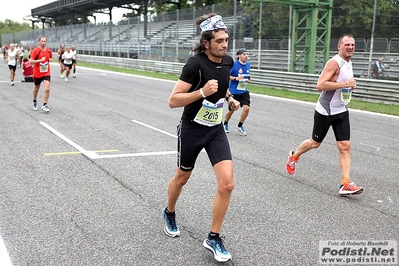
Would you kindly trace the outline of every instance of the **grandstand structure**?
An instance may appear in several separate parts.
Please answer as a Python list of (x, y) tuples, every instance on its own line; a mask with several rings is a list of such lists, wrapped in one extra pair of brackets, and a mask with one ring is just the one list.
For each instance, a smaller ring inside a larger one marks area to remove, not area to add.
[[(209, 6), (199, 10), (195, 8), (154, 15), (149, 17), (146, 26), (142, 17), (126, 19), (117, 22), (101, 23), (89, 23), (52, 27), (47, 27), (39, 29), (2, 35), (2, 43), (21, 43), (26, 47), (38, 45), (38, 38), (42, 35), (47, 36), (47, 44), (53, 51), (57, 51), (61, 42), (67, 46), (74, 45), (79, 54), (99, 56), (104, 56), (174, 62), (185, 62), (193, 45), (198, 39), (198, 33), (194, 23), (195, 18), (205, 13), (214, 12), (222, 15), (230, 33), (229, 52), (233, 57), (237, 48), (246, 47), (249, 51), (251, 64), (253, 68), (283, 71), (290, 71), (291, 61), (289, 50), (289, 39), (270, 39), (258, 40), (241, 36), (236, 29), (251, 27), (242, 12), (238, 7), (234, 13), (234, 5), (224, 4), (220, 6)], [(385, 58), (385, 62), (389, 69), (391, 77), (399, 77), (399, 39), (381, 39), (374, 39), (374, 46), (373, 61), (381, 57)], [(356, 53), (352, 59), (354, 63), (355, 75), (359, 77), (366, 77), (369, 69), (369, 40), (363, 39), (356, 39)], [(336, 53), (337, 39), (331, 39), (329, 44), (332, 48), (328, 58)], [(295, 72), (301, 72), (300, 68), (306, 63), (303, 59), (297, 62)], [(319, 58), (318, 66), (314, 72), (320, 71), (323, 65), (323, 59)], [(63, 0), (55, 2), (86, 2), (73, 0)], [(36, 11), (32, 14), (40, 15), (49, 14)], [(61, 17), (62, 13), (53, 13)], [(54, 8), (50, 3), (48, 9)]]
[[(35, 30), (2, 35), (3, 43), (20, 42), (26, 47), (37, 44), (38, 37), (42, 35), (47, 36), (47, 46), (56, 51), (62, 42), (67, 46), (72, 45), (81, 53), (90, 55), (119, 56), (133, 58), (140, 58), (148, 56), (164, 60), (181, 61), (185, 59), (193, 45), (197, 41), (198, 33), (194, 23), (195, 18), (206, 13), (214, 12), (223, 15), (225, 23), (229, 28), (230, 36), (235, 36), (234, 29), (244, 23), (248, 23), (243, 20), (242, 12), (239, 8), (235, 14), (233, 5), (224, 4), (219, 6), (212, 5), (199, 9), (195, 8), (153, 15), (147, 17), (143, 16), (126, 19), (117, 22), (99, 23), (88, 23), (60, 26), (45, 27)], [(130, 1), (93, 1), (59, 0), (32, 10), (32, 17), (39, 17), (57, 19), (62, 19), (74, 12), (75, 8), (86, 8), (86, 3), (93, 3), (93, 7), (88, 8), (86, 12), (100, 8), (99, 2), (112, 3), (116, 6), (121, 6)]]
[[(293, 18), (293, 28), (291, 54), (290, 70), (298, 69), (302, 72), (307, 73), (315, 73), (317, 66), (322, 67), (328, 59), (328, 55), (330, 46), (330, 36), (332, 12), (332, 0), (268, 0), (270, 2), (294, 6)], [(129, 6), (132, 3), (128, 0), (112, 0), (106, 1), (84, 0), (60, 0), (32, 9), (32, 18), (42, 18), (43, 26), (46, 19), (50, 18), (56, 22), (66, 20), (69, 16), (71, 22), (77, 14), (85, 18), (89, 15), (98, 10), (109, 8), (110, 21), (108, 29), (109, 39), (113, 39), (113, 34), (112, 11), (113, 7)], [(147, 14), (145, 14), (144, 29), (144, 37), (148, 38), (147, 33)], [(81, 31), (85, 39), (88, 37), (86, 27)], [(234, 14), (236, 15), (237, 2), (234, 0)], [(266, 0), (252, 0), (265, 2)], [(301, 52), (296, 53), (300, 47)], [(237, 28), (234, 23), (233, 28)], [(168, 3), (174, 3), (169, 0)], [(162, 41), (165, 41), (164, 35)], [(178, 32), (177, 23), (176, 30)], [(172, 24), (168, 27), (172, 28)]]

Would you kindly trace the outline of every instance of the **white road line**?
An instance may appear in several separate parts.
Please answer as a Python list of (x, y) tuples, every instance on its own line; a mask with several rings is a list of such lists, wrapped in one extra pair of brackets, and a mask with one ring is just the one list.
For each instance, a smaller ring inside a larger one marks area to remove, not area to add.
[(1, 236), (0, 237), (0, 265), (3, 266), (12, 266), (12, 264), (8, 253), (6, 249), (5, 245)]
[(93, 151), (88, 151), (83, 148), (66, 137), (62, 134), (57, 131), (53, 128), (51, 127), (47, 124), (43, 122), (40, 122), (41, 126), (42, 125), (54, 134), (76, 149), (80, 152), (87, 157), (91, 159), (95, 159), (99, 157), (99, 155)]
[[(120, 154), (114, 154), (102, 155), (98, 154), (94, 151), (88, 151), (65, 136), (44, 122), (39, 123), (57, 136), (73, 147), (84, 155), (90, 159), (97, 159), (116, 158), (129, 157), (148, 156), (165, 155), (176, 154), (178, 151), (171, 151), (149, 152), (134, 153)], [(154, 127), (136, 120), (131, 120), (134, 122), (141, 125), (164, 134), (172, 137), (177, 138), (177, 136), (165, 131)]]
[(132, 120), (133, 122), (149, 128), (162, 133), (172, 137), (177, 138), (177, 136), (175, 135), (160, 129), (154, 127), (149, 125), (136, 120)]
[(364, 143), (360, 143), (360, 145), (365, 145), (363, 146), (371, 147), (371, 148), (376, 150), (377, 151), (381, 150), (379, 149), (381, 148), (377, 146)]
[(175, 154), (178, 152), (176, 151), (165, 151), (161, 152), (147, 152), (139, 153), (121, 154), (99, 155), (100, 160), (101, 159), (106, 158), (115, 158), (130, 157), (147, 156), (162, 155), (166, 155)]

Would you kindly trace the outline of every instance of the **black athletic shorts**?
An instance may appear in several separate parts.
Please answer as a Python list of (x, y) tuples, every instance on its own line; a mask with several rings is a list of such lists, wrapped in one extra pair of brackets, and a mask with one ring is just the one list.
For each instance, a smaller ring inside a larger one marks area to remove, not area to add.
[[(239, 101), (240, 103), (240, 107), (244, 106), (242, 105), (246, 105), (250, 106), (250, 95), (249, 91), (245, 91), (244, 93), (240, 94), (232, 94), (235, 100)], [(229, 104), (229, 110), (232, 110)]]
[(197, 158), (202, 149), (205, 149), (211, 162), (212, 166), (223, 160), (232, 160), (230, 148), (228, 140), (222, 124), (211, 127), (201, 125), (195, 122), (182, 119), (177, 127), (178, 145), (177, 149), (178, 153), (177, 164), (182, 171), (192, 171), (194, 167)]
[(34, 81), (32, 76), (27, 76), (26, 78), (25, 76), (23, 82), (33, 82)]
[(40, 83), (44, 80), (48, 80), (50, 83), (51, 79), (51, 76), (43, 76), (45, 77), (37, 78), (33, 77), (34, 83), (36, 86), (42, 84)]
[(312, 139), (317, 142), (322, 142), (327, 134), (330, 126), (332, 126), (334, 133), (336, 141), (341, 141), (350, 140), (350, 131), (349, 112), (347, 111), (339, 114), (328, 116), (322, 115), (315, 110), (314, 117), (314, 123), (312, 135)]
[(16, 71), (16, 67), (18, 66), (14, 65), (16, 66), (10, 65), (8, 65), (9, 69), (14, 71), (15, 72)]

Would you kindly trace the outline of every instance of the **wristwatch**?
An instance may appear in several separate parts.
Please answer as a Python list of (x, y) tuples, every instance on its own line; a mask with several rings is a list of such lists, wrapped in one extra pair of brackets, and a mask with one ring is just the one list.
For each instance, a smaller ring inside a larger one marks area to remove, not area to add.
[(228, 99), (231, 97), (233, 97), (233, 95), (232, 94), (228, 94), (225, 98), (225, 99), (228, 103)]

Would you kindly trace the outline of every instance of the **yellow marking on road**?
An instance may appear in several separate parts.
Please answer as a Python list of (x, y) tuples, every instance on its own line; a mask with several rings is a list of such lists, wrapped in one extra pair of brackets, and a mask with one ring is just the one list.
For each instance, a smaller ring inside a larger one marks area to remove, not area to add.
[[(62, 152), (48, 153), (44, 153), (44, 156), (48, 156), (63, 155), (79, 154), (83, 154), (81, 153), (83, 152), (77, 151), (73, 152)], [(98, 153), (105, 153), (114, 152), (118, 152), (118, 150), (98, 150), (93, 152)]]

